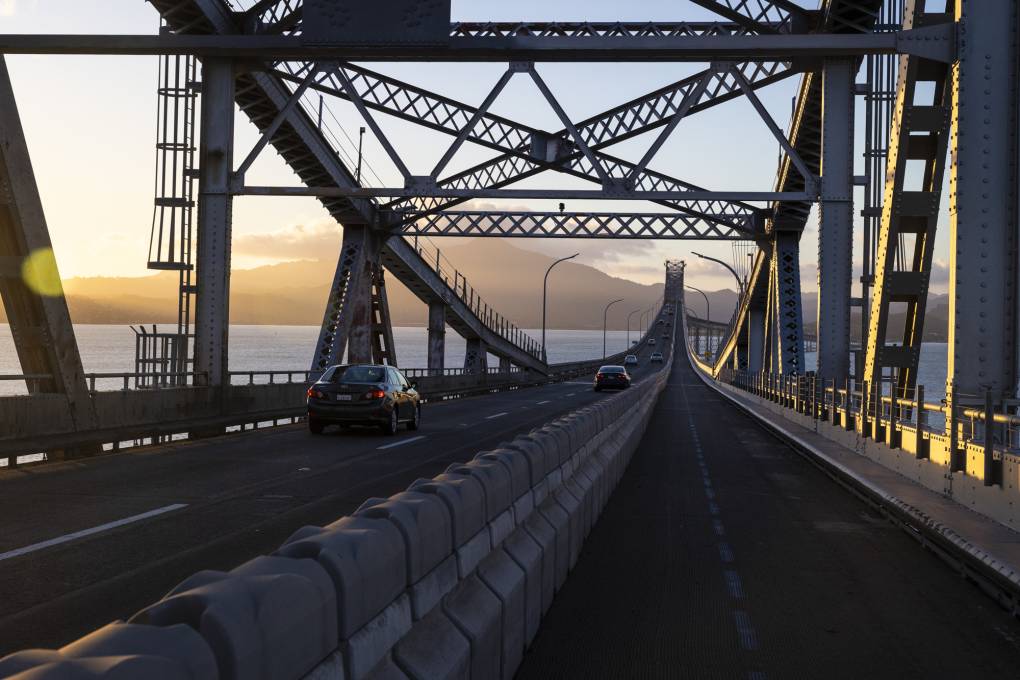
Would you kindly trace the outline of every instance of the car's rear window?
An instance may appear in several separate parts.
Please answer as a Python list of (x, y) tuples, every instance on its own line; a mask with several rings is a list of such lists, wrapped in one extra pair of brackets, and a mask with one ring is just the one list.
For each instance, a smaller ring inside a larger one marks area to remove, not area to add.
[(599, 369), (599, 373), (625, 373), (625, 369), (621, 366), (604, 366)]
[(377, 383), (386, 382), (386, 368), (374, 366), (351, 366), (346, 368), (340, 367), (333, 376), (333, 382), (346, 383)]

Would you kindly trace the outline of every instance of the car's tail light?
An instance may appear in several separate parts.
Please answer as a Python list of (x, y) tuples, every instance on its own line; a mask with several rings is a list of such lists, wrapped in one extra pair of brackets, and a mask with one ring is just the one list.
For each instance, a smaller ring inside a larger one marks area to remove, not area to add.
[(315, 398), (322, 399), (326, 396), (320, 391), (313, 387), (308, 389), (307, 394), (308, 398)]
[(385, 398), (386, 392), (380, 389), (370, 390), (371, 391), (366, 392), (363, 398), (367, 400), (378, 399)]
[(605, 376), (601, 373), (597, 373), (595, 377), (597, 379), (601, 379)]

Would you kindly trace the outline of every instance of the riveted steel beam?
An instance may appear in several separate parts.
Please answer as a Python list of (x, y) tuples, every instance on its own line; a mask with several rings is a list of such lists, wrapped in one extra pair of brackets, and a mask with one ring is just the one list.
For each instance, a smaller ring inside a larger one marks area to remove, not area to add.
[(446, 45), (383, 44), (375, 45), (326, 45), (305, 41), (298, 35), (98, 35), (0, 34), (0, 54), (27, 54), (158, 55), (165, 54), (193, 54), (200, 57), (246, 58), (272, 61), (287, 60), (410, 61), (452, 62), (514, 61), (557, 62), (692, 62), (716, 60), (765, 61), (879, 54), (920, 53), (946, 60), (952, 60), (955, 35), (941, 30), (919, 29), (915, 32), (840, 34), (822, 33), (762, 35), (737, 35), (585, 37), (555, 36), (451, 37)]
[(575, 213), (492, 211), (446, 211), (426, 216), (399, 226), (400, 233), (409, 236), (447, 236), (480, 237), (619, 239), (685, 240), (744, 240), (748, 237), (741, 231), (678, 213)]

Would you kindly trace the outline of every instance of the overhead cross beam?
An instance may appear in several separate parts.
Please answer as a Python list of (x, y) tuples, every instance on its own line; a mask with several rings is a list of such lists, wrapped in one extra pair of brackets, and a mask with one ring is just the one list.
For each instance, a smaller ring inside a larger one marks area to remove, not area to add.
[[(438, 182), (438, 187), (462, 189), (504, 187), (549, 169), (603, 184), (603, 179), (586, 157), (566, 142), (567, 130), (547, 133), (442, 96), (353, 64), (345, 64), (341, 67), (367, 107), (455, 136), (470, 130), (469, 141), (502, 151), (503, 155)], [(599, 149), (671, 123), (684, 108), (689, 115), (741, 96), (743, 91), (730, 71), (718, 72), (708, 69), (580, 122), (576, 126), (581, 136), (592, 149)], [(612, 178), (630, 178), (629, 183), (636, 190), (659, 191), (702, 190), (696, 186), (647, 169), (635, 173), (636, 165), (596, 150), (594, 155)], [(797, 72), (789, 64), (777, 63), (734, 65), (753, 90), (777, 82)], [(755, 209), (746, 205), (710, 205), (672, 204), (667, 201), (665, 205), (693, 214), (712, 215), (719, 219), (741, 222)], [(451, 207), (460, 201), (438, 202), (416, 199), (387, 207), (421, 213)], [(302, 82), (307, 65), (288, 73), (284, 63), (274, 73), (295, 84)], [(320, 92), (346, 98), (343, 87), (327, 81), (312, 87)], [(692, 101), (692, 96), (702, 89), (703, 94)]]
[(303, 40), (300, 35), (259, 34), (253, 35), (64, 35), (44, 34), (0, 35), (0, 54), (61, 54), (140, 55), (186, 54), (236, 59), (285, 60), (418, 61), (447, 62), (524, 61), (561, 62), (700, 62), (718, 59), (762, 61), (907, 53), (946, 61), (952, 58), (955, 47), (952, 31), (919, 29), (889, 33), (805, 34), (588, 37), (551, 36), (451, 37), (446, 44), (359, 44), (329, 45)]
[(605, 239), (704, 240), (745, 240), (747, 235), (742, 231), (678, 213), (607, 213), (504, 211), (443, 211), (400, 225), (399, 233), (408, 236), (523, 237)]

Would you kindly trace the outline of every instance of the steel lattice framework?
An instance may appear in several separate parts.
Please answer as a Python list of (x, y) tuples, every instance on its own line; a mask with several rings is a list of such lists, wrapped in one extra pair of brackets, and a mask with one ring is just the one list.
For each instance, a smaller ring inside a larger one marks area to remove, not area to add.
[[(483, 365), (488, 343), (496, 343), (502, 359), (522, 365), (542, 355), (512, 325), (484, 304), (457, 272), (451, 277), (438, 256), (431, 263), (401, 237), (488, 236), (508, 237), (753, 240), (759, 248), (717, 365), (793, 374), (805, 372), (799, 241), (814, 206), (819, 206), (818, 372), (827, 380), (849, 379), (850, 307), (866, 310), (867, 331), (854, 368), (858, 381), (892, 381), (899, 393), (915, 383), (945, 170), (952, 178), (951, 316), (981, 330), (980, 338), (953, 321), (950, 403), (993, 387), (1001, 397), (1016, 391), (1020, 366), (1015, 296), (1017, 235), (1010, 230), (1017, 219), (1015, 142), (992, 148), (980, 140), (1016, 140), (1016, 0), (994, 3), (960, 0), (933, 11), (917, 0), (846, 0), (822, 0), (816, 10), (789, 0), (692, 0), (717, 15), (720, 21), (620, 22), (452, 22), (444, 1), (419, 8), (421, 21), (401, 28), (380, 19), (379, 7), (352, 5), (342, 24), (332, 25), (327, 0), (246, 0), (238, 12), (224, 0), (151, 0), (169, 28), (160, 36), (0, 36), (0, 52), (147, 54), (188, 54), (203, 60), (203, 100), (198, 263), (213, 276), (201, 283), (197, 349), (216, 362), (216, 308), (229, 292), (223, 253), (203, 252), (201, 243), (228, 250), (231, 199), (239, 195), (316, 196), (345, 228), (347, 262), (338, 267), (315, 361), (319, 367), (337, 359), (346, 347), (392, 360), (381, 266), (395, 273), (430, 305), (430, 336), (439, 346), (446, 322), (470, 339), (472, 365)], [(749, 102), (783, 150), (774, 182), (768, 191), (714, 191), (655, 169), (656, 156), (685, 119), (739, 98)], [(568, 117), (559, 94), (543, 80), (543, 62), (702, 61), (708, 65), (685, 78), (581, 120)], [(367, 61), (502, 61), (508, 65), (479, 104), (467, 103), (364, 66)], [(401, 177), (390, 186), (367, 186), (310, 103), (311, 98), (355, 108)], [(379, 119), (383, 116), (447, 135), (452, 141), (433, 169), (416, 173)], [(477, 198), (636, 201), (656, 204), (655, 210), (542, 212), (454, 207)], [(559, 121), (559, 129), (545, 130), (493, 113), (493, 105), (514, 78), (528, 79)], [(245, 175), (268, 147), (276, 149), (300, 178), (300, 186), (256, 186)], [(851, 297), (855, 190), (866, 185), (864, 217), (875, 233), (864, 237), (865, 262), (861, 298)], [(790, 122), (784, 130), (759, 99), (759, 90), (796, 75), (801, 78)], [(261, 139), (237, 164), (233, 157), (231, 104), (237, 103), (261, 131)], [(900, 61), (895, 101), (886, 100), (892, 78), (856, 82), (864, 58)], [(855, 100), (867, 101), (865, 175), (854, 175)], [(466, 144), (496, 155), (462, 171), (446, 172)], [(544, 174), (571, 183), (561, 189), (524, 183)], [(895, 305), (906, 306), (903, 333), (889, 329)], [(631, 143), (631, 158), (613, 147), (640, 137), (648, 144)], [(908, 187), (911, 164), (919, 168), (920, 186)], [(989, 299), (989, 289), (1005, 290), (1007, 303)], [(934, 90), (934, 101), (917, 101), (918, 92)], [(377, 0), (390, 10), (409, 0)], [(881, 201), (875, 195), (882, 174), (886, 179)]]
[(524, 237), (679, 240), (745, 240), (747, 235), (737, 229), (712, 223), (706, 223), (699, 219), (678, 213), (657, 213), (653, 214), (521, 212), (499, 211), (445, 211), (428, 215), (402, 225), (400, 232), (407, 236)]

